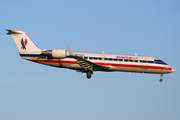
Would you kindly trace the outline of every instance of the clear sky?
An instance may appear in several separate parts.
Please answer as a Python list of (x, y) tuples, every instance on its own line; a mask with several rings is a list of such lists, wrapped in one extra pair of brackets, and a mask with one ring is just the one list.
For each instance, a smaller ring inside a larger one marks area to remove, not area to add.
[[(1, 52), (0, 63), (1, 68), (0, 73), (0, 120), (180, 120), (180, 66), (179, 62), (180, 58), (180, 1), (178, 0), (123, 0), (55, 0), (31, 0), (27, 1), (21, 0), (5, 0), (0, 2), (0, 48)], [(72, 70), (55, 68), (27, 61), (21, 58), (18, 53), (19, 52), (11, 36), (6, 35), (6, 29), (25, 31), (37, 45), (41, 49), (51, 49), (55, 48), (64, 49), (68, 46), (74, 51), (95, 52), (99, 52), (123, 54), (133, 54), (152, 56), (160, 58), (174, 68), (177, 72), (164, 75), (162, 84), (159, 81), (160, 75), (149, 74), (114, 72), (109, 73), (103, 72), (94, 72), (91, 79), (87, 81), (86, 74), (82, 74)]]

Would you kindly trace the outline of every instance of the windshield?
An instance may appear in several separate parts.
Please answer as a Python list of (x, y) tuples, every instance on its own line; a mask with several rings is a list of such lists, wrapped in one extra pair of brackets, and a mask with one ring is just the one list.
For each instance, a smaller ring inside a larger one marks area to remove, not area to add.
[(167, 65), (164, 61), (157, 59), (156, 59), (153, 61), (157, 64), (166, 64)]

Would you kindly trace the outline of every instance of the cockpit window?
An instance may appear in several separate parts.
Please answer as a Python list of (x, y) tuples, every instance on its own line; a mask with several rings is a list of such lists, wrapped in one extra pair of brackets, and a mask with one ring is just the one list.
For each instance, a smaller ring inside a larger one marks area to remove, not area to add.
[(153, 61), (157, 64), (167, 64), (163, 61), (158, 59), (156, 59)]

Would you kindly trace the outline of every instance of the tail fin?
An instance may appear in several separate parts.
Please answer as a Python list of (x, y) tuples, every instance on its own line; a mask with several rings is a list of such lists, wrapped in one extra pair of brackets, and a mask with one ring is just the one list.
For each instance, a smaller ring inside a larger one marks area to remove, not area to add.
[(6, 29), (8, 32), (7, 34), (12, 36), (20, 52), (23, 51), (40, 51), (40, 50), (28, 36), (25, 32), (21, 31), (14, 31)]

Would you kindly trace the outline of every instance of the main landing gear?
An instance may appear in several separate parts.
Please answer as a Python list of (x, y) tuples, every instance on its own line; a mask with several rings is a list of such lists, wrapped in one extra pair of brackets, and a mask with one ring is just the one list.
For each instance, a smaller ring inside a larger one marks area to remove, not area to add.
[(163, 78), (163, 74), (161, 74), (161, 77), (159, 81), (162, 82), (163, 81), (162, 76)]
[(92, 74), (94, 73), (91, 71), (87, 71), (87, 78), (90, 79)]

